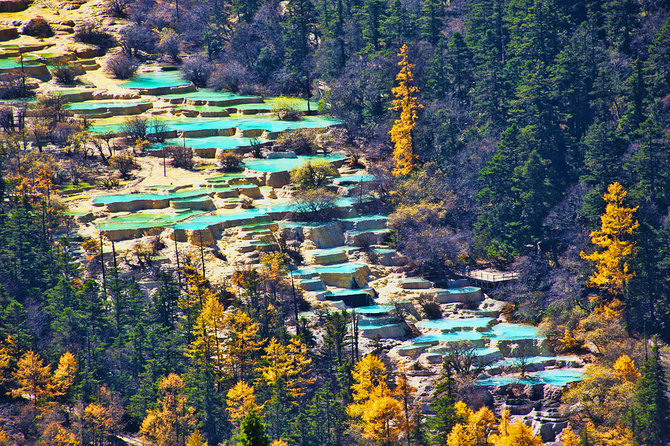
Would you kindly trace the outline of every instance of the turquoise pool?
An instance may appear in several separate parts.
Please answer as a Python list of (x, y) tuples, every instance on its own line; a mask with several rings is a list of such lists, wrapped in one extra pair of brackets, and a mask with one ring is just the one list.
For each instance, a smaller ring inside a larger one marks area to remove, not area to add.
[(477, 328), (485, 328), (495, 319), (490, 317), (474, 317), (472, 318), (466, 318), (452, 319), (448, 318), (436, 320), (424, 320), (417, 322), (416, 326), (420, 328), (429, 329), (438, 329), (444, 331), (454, 330), (466, 328), (476, 329)]
[(338, 154), (332, 154), (325, 156), (299, 156), (295, 158), (263, 159), (248, 159), (244, 160), (244, 164), (247, 169), (254, 171), (270, 173), (273, 172), (289, 171), (301, 165), (307, 161), (311, 161), (320, 159), (330, 161), (335, 161), (344, 159), (344, 155)]
[[(167, 130), (188, 131), (229, 129), (235, 128), (241, 130), (266, 130), (272, 132), (279, 132), (292, 129), (307, 128), (321, 128), (339, 124), (339, 120), (323, 116), (308, 116), (301, 120), (297, 121), (281, 121), (274, 117), (270, 116), (247, 116), (243, 117), (204, 118), (200, 117), (183, 117), (171, 119), (164, 119), (162, 122), (166, 125)], [(111, 132), (118, 133), (122, 131), (124, 123), (122, 122), (105, 123), (105, 120), (101, 120), (91, 126), (90, 131), (97, 133), (106, 132)]]
[(256, 209), (247, 209), (242, 212), (238, 212), (215, 215), (208, 215), (196, 216), (180, 223), (174, 226), (174, 229), (193, 230), (200, 230), (205, 229), (209, 226), (231, 221), (242, 220), (250, 218), (261, 218), (269, 221), (269, 217), (262, 210)]
[(121, 202), (129, 202), (143, 200), (163, 200), (168, 199), (191, 198), (197, 197), (209, 194), (212, 191), (206, 190), (193, 190), (191, 191), (183, 191), (161, 194), (157, 193), (125, 194), (110, 195), (97, 197), (93, 199), (93, 203), (98, 204), (105, 204)]
[(76, 110), (92, 110), (105, 108), (112, 109), (119, 109), (131, 107), (137, 105), (146, 105), (150, 102), (142, 101), (84, 101), (86, 102), (71, 103), (66, 106), (67, 109)]
[(122, 87), (133, 89), (142, 89), (166, 87), (173, 87), (187, 85), (191, 83), (183, 79), (180, 72), (175, 70), (176, 71), (164, 71), (148, 72), (139, 74), (127, 81), (121, 83)]
[(551, 385), (564, 386), (572, 382), (582, 380), (584, 376), (584, 372), (577, 369), (552, 369), (541, 371), (528, 373), (526, 378), (521, 379), (516, 376), (500, 376), (477, 380), (476, 384), (482, 386), (487, 386), (504, 385), (516, 383), (523, 384), (547, 384)]
[(528, 339), (542, 339), (543, 336), (536, 327), (528, 325), (505, 323), (500, 323), (493, 327), (490, 332), (485, 333), (485, 336), (498, 340), (503, 340), (510, 341)]

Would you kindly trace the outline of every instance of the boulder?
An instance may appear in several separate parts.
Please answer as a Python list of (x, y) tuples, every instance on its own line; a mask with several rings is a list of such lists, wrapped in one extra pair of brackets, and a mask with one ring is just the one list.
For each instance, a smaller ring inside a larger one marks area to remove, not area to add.
[(28, 8), (28, 3), (24, 0), (0, 0), (0, 13), (11, 12), (19, 12), (24, 10)]
[(334, 247), (343, 245), (344, 237), (342, 231), (342, 227), (340, 222), (333, 222), (317, 226), (307, 226), (303, 228), (303, 236), (305, 240), (311, 240), (316, 246), (316, 247), (321, 249)]
[(13, 39), (19, 37), (17, 28), (11, 27), (10, 28), (6, 28), (0, 29), (0, 41), (4, 41)]
[(36, 16), (25, 23), (21, 28), (21, 32), (22, 34), (40, 38), (45, 38), (50, 37), (54, 35), (54, 31), (49, 24), (44, 18), (40, 16)]
[(290, 173), (285, 171), (279, 172), (272, 172), (267, 174), (265, 178), (265, 185), (271, 187), (276, 188), (280, 188), (286, 185), (290, 184)]

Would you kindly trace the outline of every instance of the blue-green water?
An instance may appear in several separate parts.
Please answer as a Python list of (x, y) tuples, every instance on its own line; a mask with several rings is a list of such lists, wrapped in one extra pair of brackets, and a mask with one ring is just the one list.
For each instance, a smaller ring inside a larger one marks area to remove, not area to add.
[(194, 92), (177, 93), (162, 95), (158, 97), (165, 99), (179, 99), (181, 98), (193, 100), (204, 101), (232, 100), (239, 99), (257, 99), (261, 100), (261, 98), (256, 96), (242, 95), (238, 95), (234, 93), (223, 91), (216, 91), (208, 89), (202, 89)]
[[(339, 124), (341, 121), (323, 116), (308, 116), (298, 121), (281, 121), (271, 116), (245, 116), (240, 117), (205, 118), (201, 117), (183, 117), (171, 119), (161, 119), (168, 131), (172, 130), (181, 131), (216, 130), (227, 129), (252, 130), (266, 130), (272, 132), (279, 132), (291, 129), (310, 128), (321, 128)], [(123, 122), (105, 123), (105, 120), (100, 120), (92, 125), (89, 130), (95, 133), (109, 132), (120, 133), (123, 129)]]
[(269, 173), (274, 172), (289, 171), (301, 165), (307, 161), (311, 161), (319, 159), (330, 161), (335, 161), (343, 159), (345, 155), (337, 154), (333, 154), (325, 156), (299, 156), (295, 158), (263, 159), (248, 159), (244, 160), (245, 167), (250, 170)]
[(455, 319), (448, 318), (436, 320), (424, 320), (417, 322), (416, 326), (420, 328), (429, 329), (437, 329), (445, 331), (467, 328), (475, 329), (478, 328), (485, 328), (495, 319), (490, 317), (474, 317), (472, 318), (461, 318)]
[(510, 341), (526, 339), (541, 339), (543, 336), (536, 327), (528, 325), (505, 323), (501, 323), (494, 326), (491, 331), (485, 334), (488, 337), (498, 340), (505, 340)]
[(585, 376), (582, 371), (574, 369), (552, 369), (541, 371), (528, 373), (526, 378), (521, 379), (515, 376), (501, 376), (477, 380), (476, 384), (481, 386), (504, 385), (516, 383), (525, 384), (546, 384), (564, 386), (572, 382), (581, 380)]
[(163, 200), (167, 199), (190, 198), (206, 195), (212, 191), (207, 190), (194, 190), (190, 191), (181, 191), (162, 194), (157, 193), (129, 194), (121, 194), (102, 196), (94, 198), (92, 203), (99, 204), (107, 204), (121, 202), (130, 202), (142, 200)]
[(71, 103), (66, 106), (67, 109), (76, 110), (84, 110), (107, 109), (113, 110), (116, 109), (121, 109), (131, 107), (137, 105), (144, 105), (149, 104), (148, 102), (138, 101), (84, 101), (86, 102)]
[(122, 87), (133, 89), (141, 89), (165, 87), (173, 87), (187, 85), (191, 83), (185, 80), (184, 80), (179, 71), (157, 71), (138, 74), (129, 80), (121, 83)]
[(217, 215), (207, 215), (197, 216), (174, 226), (174, 229), (197, 230), (201, 230), (213, 225), (226, 222), (254, 218), (269, 220), (269, 217), (262, 210), (256, 209), (248, 209), (241, 212), (237, 212)]

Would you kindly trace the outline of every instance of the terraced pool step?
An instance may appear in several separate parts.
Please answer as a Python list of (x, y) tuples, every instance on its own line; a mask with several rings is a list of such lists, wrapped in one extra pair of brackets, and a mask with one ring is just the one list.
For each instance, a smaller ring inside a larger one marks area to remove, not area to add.
[(432, 282), (421, 278), (408, 278), (402, 279), (399, 283), (399, 287), (403, 289), (413, 290), (420, 289), (429, 289), (433, 287)]
[(302, 279), (304, 280), (299, 280), (298, 284), (303, 290), (308, 291), (321, 291), (326, 290), (325, 284), (319, 279)]

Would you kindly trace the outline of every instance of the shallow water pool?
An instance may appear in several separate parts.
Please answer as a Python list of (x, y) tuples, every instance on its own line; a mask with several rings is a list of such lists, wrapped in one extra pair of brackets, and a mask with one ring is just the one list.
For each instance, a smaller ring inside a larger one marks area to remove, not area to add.
[(173, 87), (187, 85), (191, 83), (183, 79), (180, 72), (175, 70), (176, 71), (165, 71), (147, 72), (138, 74), (129, 80), (121, 83), (121, 86), (125, 88), (136, 89), (141, 89), (165, 87)]

